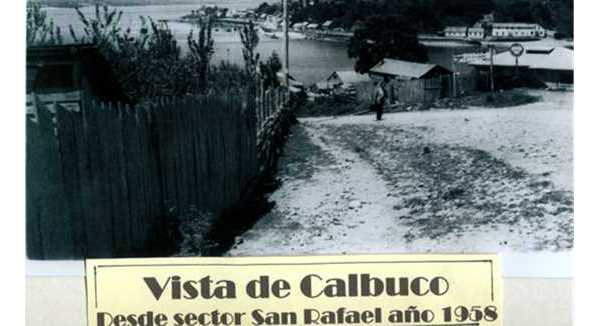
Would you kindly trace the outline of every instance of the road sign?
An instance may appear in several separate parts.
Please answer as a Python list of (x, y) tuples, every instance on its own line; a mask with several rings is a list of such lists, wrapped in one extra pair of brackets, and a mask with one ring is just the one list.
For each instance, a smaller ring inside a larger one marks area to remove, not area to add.
[(518, 57), (522, 56), (525, 50), (523, 46), (519, 43), (515, 43), (510, 46), (510, 52), (513, 56), (518, 58)]
[(519, 57), (522, 56), (525, 50), (523, 46), (519, 43), (515, 43), (510, 46), (510, 52), (515, 58), (515, 74), (518, 78), (519, 72), (519, 68), (518, 70), (519, 62)]

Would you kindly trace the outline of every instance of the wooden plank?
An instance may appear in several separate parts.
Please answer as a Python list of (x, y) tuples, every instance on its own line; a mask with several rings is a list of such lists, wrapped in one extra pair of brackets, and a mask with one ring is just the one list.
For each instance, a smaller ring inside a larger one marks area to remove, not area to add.
[(77, 116), (75, 127), (77, 128), (75, 132), (78, 136), (77, 141), (77, 148), (79, 183), (80, 197), (82, 209), (81, 215), (82, 221), (81, 225), (84, 239), (85, 239), (85, 257), (90, 256), (90, 246), (94, 245), (89, 236), (89, 223), (94, 217), (94, 213), (92, 208), (93, 192), (93, 186), (89, 148), (90, 141), (89, 133), (90, 127), (86, 119), (88, 113), (83, 109), (85, 105), (90, 105), (85, 96), (82, 100), (82, 111)]
[(58, 141), (60, 145), (60, 155), (61, 159), (65, 198), (66, 209), (69, 219), (68, 223), (72, 225), (74, 248), (74, 257), (80, 258), (85, 257), (87, 250), (87, 239), (85, 230), (84, 209), (82, 198), (81, 179), (79, 167), (79, 162), (81, 159), (79, 156), (79, 138), (82, 127), (81, 114), (71, 112), (59, 105), (56, 111), (57, 129)]
[(180, 129), (182, 133), (178, 142), (180, 150), (179, 154), (180, 156), (182, 168), (181, 173), (182, 180), (181, 181), (183, 191), (182, 198), (182, 203), (186, 209), (189, 205), (195, 205), (195, 201), (193, 198), (193, 173), (194, 169), (193, 164), (193, 152), (191, 148), (192, 128), (190, 125), (190, 118), (189, 107), (184, 99), (178, 99), (173, 105), (177, 106)]
[[(125, 135), (123, 127), (123, 106), (119, 103), (113, 103), (109, 105), (109, 118), (110, 146), (108, 146), (111, 160), (111, 179), (113, 198), (115, 205), (114, 227), (116, 247), (119, 256), (124, 257), (132, 256), (132, 236), (131, 221), (128, 197), (128, 191), (126, 174), (127, 174), (124, 152), (123, 137), (130, 137), (136, 130), (129, 130)], [(139, 171), (134, 172), (139, 174)]]
[(120, 215), (121, 209), (119, 200), (120, 196), (118, 186), (118, 168), (115, 161), (116, 157), (115, 144), (116, 140), (115, 133), (116, 128), (115, 115), (111, 103), (101, 103), (101, 109), (99, 113), (102, 123), (100, 129), (100, 148), (102, 152), (102, 159), (105, 167), (102, 181), (106, 191), (106, 199), (105, 204), (107, 207), (107, 215), (110, 219), (111, 230), (113, 245), (113, 250), (112, 254), (121, 257), (125, 255), (124, 248), (122, 243), (125, 239), (122, 233), (120, 226), (123, 222)]
[(193, 193), (192, 193), (195, 204), (201, 209), (203, 206), (203, 197), (201, 185), (201, 179), (203, 166), (201, 164), (202, 159), (199, 144), (201, 133), (198, 127), (199, 125), (199, 119), (198, 112), (200, 108), (198, 99), (195, 97), (188, 97), (186, 104), (188, 108), (191, 131), (190, 143), (192, 164), (193, 167), (192, 180)]
[(175, 149), (174, 156), (175, 157), (177, 166), (176, 170), (177, 190), (178, 188), (177, 207), (180, 209), (184, 209), (188, 203), (187, 175), (189, 170), (187, 164), (185, 147), (187, 142), (186, 136), (187, 132), (185, 125), (183, 114), (183, 110), (179, 102), (175, 103), (171, 102), (169, 104), (174, 115), (176, 128), (177, 131), (176, 136), (172, 145)]
[(165, 143), (164, 118), (158, 111), (158, 106), (156, 102), (150, 104), (148, 108), (150, 115), (152, 129), (150, 130), (153, 134), (153, 138), (154, 142), (153, 147), (156, 153), (157, 172), (159, 176), (159, 180), (161, 196), (161, 206), (165, 208), (165, 213), (168, 209), (167, 200), (169, 197), (169, 190), (167, 184), (167, 172), (166, 155), (163, 144)]
[(157, 120), (159, 120), (161, 125), (161, 137), (159, 146), (162, 154), (161, 157), (162, 170), (164, 183), (165, 196), (164, 200), (167, 210), (171, 209), (175, 204), (177, 198), (176, 179), (176, 168), (173, 156), (174, 149), (172, 145), (175, 134), (175, 127), (171, 112), (168, 107), (166, 107), (163, 100), (159, 98), (158, 104), (155, 110), (157, 114)]
[(180, 167), (179, 158), (178, 156), (179, 152), (178, 141), (180, 132), (178, 125), (177, 113), (174, 107), (169, 104), (166, 98), (162, 98), (161, 102), (163, 109), (168, 116), (169, 128), (168, 143), (166, 144), (168, 151), (168, 157), (170, 164), (170, 169), (169, 174), (173, 197), (171, 199), (173, 208), (178, 208), (180, 202), (181, 194), (179, 171)]
[(140, 168), (140, 162), (144, 159), (140, 153), (139, 134), (139, 129), (136, 125), (135, 117), (131, 111), (130, 106), (122, 106), (120, 114), (122, 119), (121, 130), (122, 134), (121, 138), (123, 169), (123, 174), (125, 181), (126, 200), (129, 219), (129, 226), (130, 248), (132, 252), (140, 252), (144, 249), (143, 245), (144, 233), (143, 228), (144, 224), (140, 217), (143, 213), (142, 209), (144, 204), (141, 194), (143, 192), (140, 180), (142, 178)]
[(42, 199), (41, 186), (43, 181), (44, 166), (43, 168), (44, 156), (42, 141), (46, 141), (41, 135), (38, 124), (29, 117), (26, 122), (26, 213), (26, 246), (27, 257), (31, 259), (44, 259), (43, 242), (43, 236), (41, 233), (40, 219), (42, 218)]
[(217, 158), (217, 162), (219, 162), (219, 188), (216, 190), (221, 192), (220, 200), (221, 200), (220, 210), (227, 206), (228, 187), (227, 182), (227, 176), (226, 172), (228, 163), (226, 137), (229, 130), (225, 130), (224, 126), (227, 121), (227, 109), (228, 109), (225, 98), (220, 94), (217, 98), (217, 103), (216, 107), (218, 111), (219, 117), (217, 123), (219, 127), (218, 130), (218, 139), (216, 144), (219, 151)]
[(89, 187), (90, 191), (88, 209), (90, 213), (89, 218), (86, 224), (86, 234), (88, 241), (88, 257), (92, 258), (99, 257), (111, 257), (113, 254), (113, 243), (112, 224), (110, 212), (110, 195), (106, 188), (106, 165), (103, 155), (102, 143), (100, 141), (102, 134), (101, 130), (104, 123), (100, 106), (92, 102), (88, 102), (85, 96), (82, 109), (86, 127), (86, 148), (88, 152), (89, 162)]
[(159, 154), (157, 148), (157, 137), (155, 127), (156, 122), (151, 115), (152, 111), (147, 107), (139, 107), (136, 111), (140, 118), (141, 123), (140, 124), (141, 129), (139, 135), (147, 140), (143, 148), (143, 151), (145, 159), (148, 163), (147, 168), (147, 176), (146, 180), (147, 188), (147, 193), (152, 203), (150, 213), (155, 221), (163, 217), (164, 213), (162, 210), (162, 189), (161, 175), (159, 169)]
[(201, 149), (200, 154), (201, 176), (199, 181), (202, 192), (203, 199), (202, 203), (203, 207), (211, 209), (212, 199), (213, 192), (211, 188), (210, 178), (211, 174), (211, 168), (210, 164), (211, 154), (209, 145), (210, 127), (207, 115), (208, 100), (206, 96), (203, 96), (200, 100), (198, 114), (198, 125), (197, 127), (200, 131), (198, 143), (198, 147)]
[(72, 225), (65, 204), (65, 194), (63, 182), (61, 162), (59, 151), (59, 146), (53, 121), (54, 117), (49, 111), (44, 108), (38, 108), (38, 125), (40, 132), (39, 136), (46, 141), (41, 142), (43, 152), (44, 152), (40, 168), (45, 169), (37, 186), (41, 188), (40, 205), (42, 212), (40, 216), (40, 232), (42, 236), (44, 256), (45, 259), (65, 259), (74, 258), (75, 254)]
[(154, 232), (162, 229), (159, 226), (161, 222), (162, 212), (156, 205), (162, 205), (162, 199), (160, 191), (157, 191), (159, 175), (152, 170), (157, 166), (152, 163), (156, 160), (156, 156), (152, 154), (151, 135), (149, 126), (150, 120), (146, 112), (137, 106), (132, 113), (135, 127), (135, 135), (133, 144), (137, 145), (136, 154), (137, 158), (136, 163), (133, 168), (137, 171), (136, 184), (136, 200), (137, 200), (135, 216), (133, 220), (136, 226), (136, 232), (141, 233), (135, 237), (141, 243), (135, 248), (142, 252), (146, 253), (147, 248), (157, 236)]
[(219, 140), (219, 127), (217, 123), (219, 118), (219, 112), (216, 106), (215, 96), (211, 95), (206, 99), (208, 100), (206, 109), (207, 111), (207, 121), (209, 129), (207, 144), (210, 152), (209, 157), (209, 183), (211, 191), (211, 205), (209, 206), (212, 211), (217, 210), (222, 205), (221, 196), (221, 192), (219, 187), (221, 178), (220, 175), (221, 170), (219, 164), (222, 157), (219, 153), (218, 138)]
[(142, 123), (144, 133), (150, 141), (146, 141), (146, 147), (145, 155), (150, 163), (147, 170), (147, 177), (145, 181), (147, 192), (147, 197), (151, 204), (151, 208), (150, 213), (152, 216), (153, 225), (161, 224), (166, 221), (167, 213), (162, 201), (163, 196), (162, 191), (163, 187), (159, 162), (157, 159), (159, 151), (157, 147), (156, 137), (154, 127), (156, 123), (149, 111), (139, 112)]
[(188, 116), (188, 120), (190, 124), (190, 151), (191, 165), (193, 169), (192, 174), (191, 172), (192, 177), (190, 181), (192, 189), (192, 197), (195, 205), (201, 208), (203, 200), (202, 197), (202, 191), (200, 187), (200, 176), (202, 172), (202, 167), (200, 164), (200, 150), (198, 147), (199, 135), (200, 133), (198, 127), (198, 113), (199, 109), (197, 99), (189, 97), (186, 100), (186, 104)]

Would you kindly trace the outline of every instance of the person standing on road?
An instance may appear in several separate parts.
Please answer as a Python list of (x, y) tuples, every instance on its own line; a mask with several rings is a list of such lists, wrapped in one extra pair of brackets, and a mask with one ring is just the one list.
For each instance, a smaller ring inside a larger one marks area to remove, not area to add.
[(373, 110), (375, 111), (376, 115), (376, 120), (378, 121), (382, 120), (382, 117), (385, 103), (386, 99), (385, 80), (383, 81), (379, 81), (376, 85), (374, 92), (374, 101)]

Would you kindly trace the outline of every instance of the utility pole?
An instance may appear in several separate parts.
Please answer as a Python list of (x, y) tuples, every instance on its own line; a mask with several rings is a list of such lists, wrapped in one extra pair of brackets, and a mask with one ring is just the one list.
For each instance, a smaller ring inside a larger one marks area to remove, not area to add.
[(283, 0), (283, 13), (284, 19), (283, 23), (284, 45), (284, 50), (283, 48), (284, 56), (284, 65), (283, 69), (284, 75), (284, 82), (286, 89), (286, 93), (289, 99), (289, 38), (288, 29), (289, 23), (288, 0)]
[(455, 51), (453, 47), (452, 50), (452, 59), (451, 57), (452, 63), (452, 92), (451, 96), (454, 97), (458, 96), (457, 95), (457, 91), (456, 86), (457, 86), (456, 77), (456, 72), (455, 55)]
[(494, 68), (493, 70), (494, 62), (494, 58), (493, 60), (494, 54), (494, 45), (490, 44), (489, 44), (490, 64), (490, 86), (491, 92), (494, 92)]

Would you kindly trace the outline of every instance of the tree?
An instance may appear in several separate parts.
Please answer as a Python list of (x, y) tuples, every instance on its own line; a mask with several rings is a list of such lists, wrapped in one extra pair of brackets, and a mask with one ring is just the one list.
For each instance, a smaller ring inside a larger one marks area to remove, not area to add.
[(275, 87), (279, 86), (279, 79), (277, 75), (278, 73), (283, 67), (282, 63), (277, 52), (273, 51), (270, 57), (264, 62), (260, 62), (259, 66), (261, 78), (263, 83), (263, 87), (268, 88)]
[(94, 13), (88, 17), (80, 9), (76, 9), (83, 27), (79, 35), (71, 25), (70, 28), (71, 36), (76, 43), (88, 43), (95, 44), (109, 62), (117, 79), (127, 95), (134, 101), (160, 96), (169, 96), (187, 93), (195, 84), (188, 81), (190, 73), (181, 57), (181, 50), (174, 35), (166, 23), (156, 23), (150, 18), (140, 16), (140, 25), (138, 33), (133, 33), (130, 28), (122, 30), (121, 25), (122, 12), (107, 6), (96, 5)]
[[(78, 10), (78, 15), (83, 27), (81, 31), (77, 31), (70, 25), (70, 30), (75, 43), (94, 43), (106, 58), (119, 82), (132, 101), (137, 102), (161, 96), (172, 96), (207, 93), (210, 89), (238, 88), (245, 87), (250, 80), (248, 74), (240, 67), (228, 64), (212, 65), (212, 59), (214, 52), (214, 41), (212, 37), (212, 15), (199, 19), (198, 31), (191, 30), (187, 39), (188, 52), (183, 56), (174, 34), (167, 23), (157, 23), (148, 17), (140, 17), (141, 24), (138, 31), (133, 32), (131, 28), (121, 29), (121, 12), (113, 8), (98, 5), (90, 16)], [(257, 44), (252, 36), (247, 39), (253, 45), (252, 52)], [(253, 54), (256, 61), (258, 65), (258, 58)]]
[(277, 13), (281, 12), (281, 3), (278, 3), (270, 4), (266, 2), (262, 2), (258, 7), (257, 6), (256, 13), (261, 14), (273, 15)]
[(214, 53), (214, 41), (212, 38), (212, 18), (209, 17), (206, 21), (199, 20), (200, 28), (197, 39), (193, 39), (193, 34), (192, 30), (188, 36), (188, 46), (190, 50), (189, 57), (190, 57), (196, 72), (200, 90), (205, 91), (208, 87), (208, 78), (211, 58)]
[(256, 68), (259, 61), (259, 54), (255, 52), (257, 46), (258, 46), (260, 39), (254, 24), (251, 20), (249, 24), (245, 25), (240, 31), (240, 35), (242, 44), (242, 48), (243, 58), (245, 63), (246, 73), (250, 76), (256, 75)]
[(365, 73), (384, 58), (392, 58), (402, 60), (418, 62), (424, 62), (428, 61), (427, 51), (426, 47), (419, 43), (416, 29), (408, 24), (408, 19), (401, 16), (373, 16), (368, 18), (364, 25), (355, 31), (349, 43), (348, 50), (348, 54), (350, 58), (357, 58), (355, 66), (355, 70), (360, 73)]
[(53, 20), (47, 18), (47, 13), (41, 7), (40, 3), (32, 3), (28, 2), (27, 6), (26, 25), (27, 28), (26, 33), (27, 46), (34, 46), (53, 45), (62, 44), (62, 39), (60, 27), (54, 26)]
[(97, 45), (102, 49), (106, 49), (113, 48), (116, 44), (118, 38), (121, 31), (120, 23), (123, 12), (110, 8), (106, 5), (101, 6), (96, 3), (95, 8), (94, 15), (88, 18), (79, 8), (75, 8), (80, 21), (83, 25), (83, 35), (79, 36), (75, 31), (72, 25), (68, 26), (71, 36), (76, 43), (92, 43)]
[(527, 1), (523, 0), (497, 0), (495, 13), (496, 17), (499, 21), (514, 22), (512, 21), (537, 23), (548, 29), (554, 29), (563, 34), (569, 36), (573, 36), (573, 26), (574, 22), (573, 11), (573, 0), (531, 0)]

